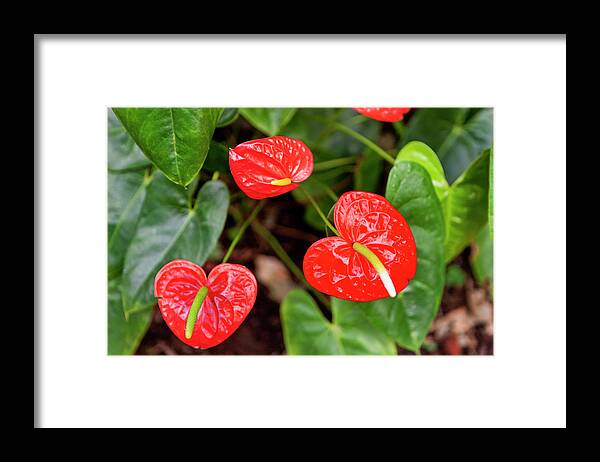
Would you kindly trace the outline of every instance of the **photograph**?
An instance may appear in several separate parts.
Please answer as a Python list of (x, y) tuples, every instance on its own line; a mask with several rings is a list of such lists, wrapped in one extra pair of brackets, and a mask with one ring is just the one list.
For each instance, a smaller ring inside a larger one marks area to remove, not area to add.
[(34, 428), (113, 429), (445, 429), (566, 428), (566, 34), (343, 34), (36, 34), (34, 43)]
[(107, 355), (494, 355), (493, 107), (107, 107), (107, 320)]

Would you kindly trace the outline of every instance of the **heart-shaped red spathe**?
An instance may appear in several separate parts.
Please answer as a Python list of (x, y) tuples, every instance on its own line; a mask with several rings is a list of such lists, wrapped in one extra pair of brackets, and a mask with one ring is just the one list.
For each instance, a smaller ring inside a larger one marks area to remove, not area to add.
[(409, 108), (353, 108), (358, 112), (366, 116), (378, 121), (389, 122), (397, 122), (403, 119), (404, 115), (411, 109)]
[(304, 256), (303, 271), (308, 282), (316, 289), (329, 295), (343, 299), (364, 302), (388, 297), (389, 294), (373, 265), (362, 255), (352, 248), (353, 243), (359, 243), (371, 250), (383, 264), (389, 275), (397, 292), (401, 292), (415, 275), (417, 258), (416, 249), (413, 235), (404, 217), (383, 196), (361, 191), (351, 191), (343, 194), (335, 205), (334, 214), (334, 222), (340, 236), (324, 238), (312, 244)]
[[(169, 327), (180, 340), (194, 348), (210, 348), (223, 342), (240, 326), (254, 305), (257, 294), (257, 283), (253, 274), (245, 266), (234, 264), (221, 264), (214, 267), (207, 277), (201, 267), (191, 262), (179, 259), (169, 262), (155, 276), (154, 292), (163, 318)], [(193, 302), (199, 289), (208, 286), (208, 292), (200, 308), (191, 338), (185, 338), (186, 321)]]
[[(245, 194), (254, 199), (262, 199), (283, 194), (297, 188), (299, 183), (305, 180), (311, 175), (313, 168), (313, 156), (306, 144), (299, 140), (284, 136), (276, 136), (267, 138), (248, 141), (240, 144), (229, 151), (229, 164), (232, 175), (237, 185)], [(282, 185), (274, 185), (271, 181), (277, 181), (290, 179), (290, 184)]]

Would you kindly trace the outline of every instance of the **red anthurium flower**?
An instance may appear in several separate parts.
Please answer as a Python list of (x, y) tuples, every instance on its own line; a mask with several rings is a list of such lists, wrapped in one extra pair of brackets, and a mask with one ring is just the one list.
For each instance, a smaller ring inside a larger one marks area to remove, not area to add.
[(340, 236), (324, 238), (312, 244), (304, 257), (303, 270), (308, 282), (317, 290), (338, 298), (362, 302), (375, 300), (387, 297), (395, 297), (397, 293), (403, 290), (414, 276), (416, 269), (416, 248), (413, 236), (408, 224), (401, 214), (381, 195), (360, 191), (351, 191), (343, 194), (335, 205), (334, 222)]
[(218, 345), (230, 336), (241, 324), (254, 305), (257, 293), (257, 283), (253, 274), (245, 266), (234, 264), (219, 264), (209, 274), (207, 278), (203, 269), (199, 266), (188, 261), (179, 259), (166, 264), (155, 276), (154, 290), (163, 317), (168, 326), (181, 341), (195, 348), (208, 348)]
[(396, 122), (402, 120), (404, 116), (411, 108), (353, 108), (358, 112), (362, 114), (375, 120), (386, 122)]
[(253, 199), (262, 199), (283, 194), (297, 188), (299, 183), (305, 180), (311, 175), (313, 168), (313, 155), (307, 146), (300, 140), (283, 136), (276, 136), (267, 138), (248, 141), (240, 144), (229, 151), (229, 163), (231, 172), (236, 183), (241, 190)]

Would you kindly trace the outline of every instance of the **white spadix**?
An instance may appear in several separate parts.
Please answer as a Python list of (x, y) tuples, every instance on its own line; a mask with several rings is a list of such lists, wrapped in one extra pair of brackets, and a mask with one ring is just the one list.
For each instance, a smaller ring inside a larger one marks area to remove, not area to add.
[(352, 246), (354, 250), (364, 256), (371, 264), (375, 269), (383, 284), (390, 297), (396, 297), (397, 293), (396, 289), (390, 276), (387, 270), (383, 264), (377, 256), (369, 249), (363, 245), (355, 241)]
[(389, 274), (387, 271), (383, 271), (385, 272), (378, 273), (378, 274), (384, 285), (390, 297), (394, 298), (397, 294), (396, 290)]

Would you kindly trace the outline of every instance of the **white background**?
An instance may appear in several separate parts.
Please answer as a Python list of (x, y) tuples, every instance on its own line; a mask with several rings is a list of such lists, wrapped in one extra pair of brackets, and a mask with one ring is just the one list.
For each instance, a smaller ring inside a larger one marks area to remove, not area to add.
[[(39, 202), (40, 268), (37, 348), (39, 400), (37, 426), (194, 426), (280, 426), (441, 427), (566, 426), (566, 42), (565, 38), (520, 40), (387, 38), (310, 40), (272, 39), (69, 39), (37, 37), (39, 170)], [(106, 356), (106, 107), (121, 106), (493, 106), (495, 110), (495, 355), (491, 357), (110, 357)]]

